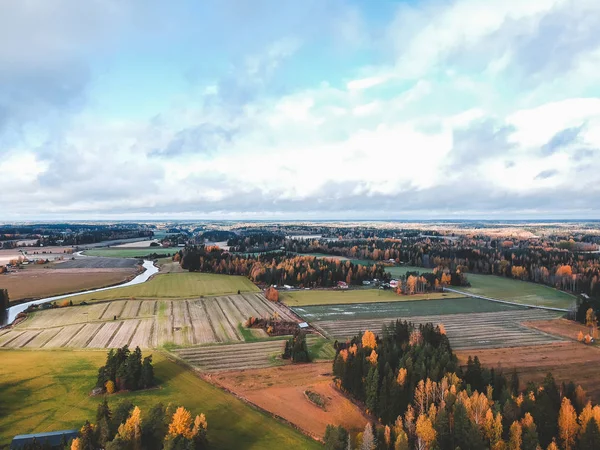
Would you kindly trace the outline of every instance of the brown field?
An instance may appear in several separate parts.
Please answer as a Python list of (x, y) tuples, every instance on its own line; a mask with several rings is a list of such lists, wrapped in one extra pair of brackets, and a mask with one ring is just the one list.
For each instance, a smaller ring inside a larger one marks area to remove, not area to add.
[(36, 299), (113, 285), (129, 280), (137, 273), (137, 269), (47, 269), (34, 267), (0, 275), (0, 288), (8, 289), (10, 301), (19, 301), (27, 299)]
[(576, 384), (580, 384), (596, 402), (600, 401), (600, 385), (598, 381), (598, 366), (600, 362), (600, 349), (577, 342), (565, 342), (552, 344), (513, 348), (483, 349), (460, 351), (456, 352), (461, 365), (465, 365), (469, 356), (477, 356), (485, 367), (503, 368), (506, 372), (516, 368), (523, 386), (528, 381), (540, 382), (545, 376), (550, 371), (558, 383), (572, 381)]
[(580, 330), (584, 335), (590, 332), (589, 328), (577, 322), (565, 319), (558, 319), (556, 320), (526, 322), (522, 324), (524, 325), (551, 334), (574, 340), (576, 340)]
[[(204, 344), (244, 342), (244, 337), (238, 327), (252, 315), (256, 317), (278, 314), (287, 321), (301, 321), (283, 305), (267, 301), (262, 294), (241, 294), (183, 300), (143, 300), (131, 299), (38, 311), (30, 314), (24, 321), (0, 334), (0, 347), (13, 348), (29, 347), (40, 348), (72, 347), (77, 348), (109, 348), (120, 347), (126, 344), (149, 348), (174, 345), (183, 347)], [(54, 330), (42, 335), (43, 330)]]
[[(359, 408), (334, 388), (331, 373), (331, 362), (295, 365), (288, 365), (263, 369), (224, 372), (207, 376), (208, 380), (233, 392), (237, 395), (278, 416), (282, 417), (295, 425), (313, 437), (323, 438), (327, 424), (341, 425), (352, 431), (363, 430), (367, 420)], [(326, 398), (326, 406), (324, 410), (316, 406), (305, 397), (304, 392), (307, 388)]]

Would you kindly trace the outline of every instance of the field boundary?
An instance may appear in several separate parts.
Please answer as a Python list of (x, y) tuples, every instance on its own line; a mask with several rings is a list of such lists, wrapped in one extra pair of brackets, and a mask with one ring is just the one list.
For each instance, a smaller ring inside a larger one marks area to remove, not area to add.
[(546, 310), (562, 312), (569, 312), (572, 310), (561, 308), (551, 307), (547, 306), (535, 305), (513, 302), (506, 300), (502, 300), (494, 298), (482, 296), (459, 290), (445, 287), (443, 287), (443, 291), (447, 291), (463, 295), (469, 297), (481, 299), (516, 306), (526, 307), (530, 308)]

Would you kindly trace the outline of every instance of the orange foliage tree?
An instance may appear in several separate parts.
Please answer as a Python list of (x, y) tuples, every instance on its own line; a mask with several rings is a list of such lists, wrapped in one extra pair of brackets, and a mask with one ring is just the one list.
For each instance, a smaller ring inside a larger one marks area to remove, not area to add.
[(279, 300), (279, 292), (278, 290), (271, 286), (265, 290), (265, 297), (269, 300), (274, 302), (278, 302)]
[(362, 344), (363, 348), (369, 348), (374, 349), (377, 347), (376, 338), (374, 333), (368, 330), (366, 330), (363, 335), (362, 338)]
[(575, 444), (575, 440), (578, 430), (577, 415), (569, 399), (564, 397), (560, 408), (558, 420), (559, 432), (559, 436), (562, 442), (564, 450), (570, 450), (574, 448)]

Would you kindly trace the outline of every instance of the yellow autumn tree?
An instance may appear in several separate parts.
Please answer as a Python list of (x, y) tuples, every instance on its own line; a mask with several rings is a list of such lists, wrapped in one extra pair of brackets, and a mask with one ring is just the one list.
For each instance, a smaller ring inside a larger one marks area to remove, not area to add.
[(441, 322), (438, 326), (438, 327), (440, 334), (445, 335), (446, 335), (446, 331), (445, 327)]
[(427, 415), (421, 414), (417, 419), (416, 425), (417, 447), (418, 450), (429, 450), (435, 440), (436, 436), (436, 432), (431, 421)]
[(584, 338), (583, 332), (580, 330), (577, 336), (577, 340), (580, 342), (582, 342)]
[(75, 438), (72, 442), (71, 446), (71, 450), (81, 450), (80, 440), (79, 438)]
[(367, 357), (367, 360), (371, 363), (369, 364), (375, 365), (377, 364), (378, 356), (378, 355), (375, 350), (372, 350), (372, 351), (369, 357)]
[(115, 385), (113, 381), (112, 380), (108, 380), (105, 384), (105, 388), (108, 395), (113, 394), (115, 391)]
[(548, 445), (547, 450), (559, 450), (559, 449), (555, 441), (554, 440)]
[(400, 386), (404, 386), (406, 382), (407, 376), (407, 370), (403, 367), (399, 369), (399, 370), (397, 378), (397, 382)]
[(125, 441), (131, 443), (134, 449), (141, 449), (141, 412), (140, 408), (136, 406), (129, 417), (124, 423), (119, 426), (118, 431), (118, 435)]
[(188, 439), (192, 437), (192, 417), (189, 411), (182, 407), (178, 407), (176, 411), (173, 416), (171, 423), (169, 425), (168, 437), (173, 437), (182, 436)]
[(558, 419), (559, 432), (559, 436), (562, 442), (564, 450), (570, 450), (574, 448), (576, 435), (578, 430), (577, 415), (569, 399), (565, 397), (562, 401)]
[(522, 442), (522, 428), (518, 421), (514, 421), (511, 425), (509, 431), (509, 435), (508, 450), (521, 450)]
[(362, 344), (363, 348), (368, 348), (375, 349), (377, 345), (376, 343), (376, 339), (375, 334), (368, 330), (366, 330), (363, 335), (362, 338)]

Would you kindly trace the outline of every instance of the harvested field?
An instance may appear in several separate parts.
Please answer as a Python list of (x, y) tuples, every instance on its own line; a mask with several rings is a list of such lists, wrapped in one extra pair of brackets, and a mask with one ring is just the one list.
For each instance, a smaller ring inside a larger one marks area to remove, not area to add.
[(21, 340), (15, 340), (24, 331), (54, 330), (52, 335), (45, 340), (37, 337), (28, 343), (28, 347), (92, 347), (96, 348), (113, 347), (120, 347), (128, 343), (145, 348), (174, 345), (182, 347), (202, 344), (240, 342), (244, 342), (244, 337), (238, 328), (251, 315), (244, 312), (260, 310), (266, 315), (271, 315), (276, 311), (284, 320), (299, 321), (285, 306), (270, 302), (260, 294), (245, 294), (187, 300), (125, 300), (37, 311), (30, 314), (28, 318), (11, 329), (0, 335), (0, 347), (17, 347)]
[(390, 290), (383, 290), (370, 288), (368, 289), (334, 290), (324, 290), (280, 291), (280, 297), (282, 302), (291, 307), (315, 305), (327, 305), (346, 304), (365, 303), (388, 302), (397, 302), (456, 298), (461, 296), (457, 294), (442, 293), (417, 294), (408, 296), (406, 295), (399, 295)]
[(463, 298), (450, 298), (442, 300), (416, 301), (338, 305), (330, 305), (298, 307), (291, 308), (294, 312), (308, 321), (334, 320), (367, 319), (397, 317), (409, 317), (423, 315), (454, 314), (465, 314), (479, 312), (515, 311), (525, 309), (519, 306), (508, 305), (475, 298), (465, 297)]
[(269, 367), (275, 364), (283, 364), (287, 362), (278, 358), (282, 354), (285, 344), (285, 340), (273, 340), (261, 342), (214, 346), (209, 346), (197, 347), (186, 349), (175, 350), (172, 352), (192, 366), (203, 371), (209, 372), (246, 369), (251, 368)]
[(572, 381), (576, 384), (580, 384), (596, 402), (600, 402), (600, 385), (598, 381), (598, 367), (600, 363), (600, 350), (595, 347), (589, 346), (576, 342), (562, 342), (548, 345), (540, 345), (515, 348), (506, 348), (464, 351), (457, 352), (461, 364), (465, 365), (469, 356), (477, 356), (485, 367), (503, 368), (506, 372), (515, 368), (523, 385), (529, 381), (540, 382), (550, 371), (558, 383)]
[[(102, 396), (89, 396), (95, 385), (99, 367), (105, 363), (107, 351), (70, 351), (0, 350), (0, 396), (3, 412), (0, 416), (0, 447), (7, 449), (13, 436), (18, 434), (80, 428), (85, 421), (95, 417), (97, 407), (103, 400)], [(112, 410), (125, 399), (139, 406), (145, 414), (157, 403), (185, 406), (193, 415), (204, 413), (208, 419), (210, 446), (211, 450), (283, 448), (287, 450), (315, 450), (323, 447), (291, 427), (261, 412), (244, 402), (203, 380), (191, 371), (184, 368), (160, 352), (152, 353), (156, 376), (160, 384), (160, 389), (129, 392), (107, 398)]]
[(57, 263), (56, 267), (63, 269), (78, 269), (107, 268), (133, 268), (139, 265), (139, 261), (135, 259), (117, 258), (91, 257), (76, 257), (75, 259), (67, 260)]
[(133, 278), (137, 270), (133, 268), (117, 269), (57, 269), (29, 268), (5, 274), (0, 276), (0, 289), (8, 289), (11, 301), (19, 301), (29, 299), (37, 299), (80, 291), (99, 288), (121, 283)]
[(381, 332), (382, 326), (390, 323), (398, 318), (408, 320), (414, 323), (423, 323), (444, 324), (448, 337), (453, 348), (459, 349), (474, 348), (489, 348), (512, 347), (545, 344), (562, 340), (562, 338), (550, 335), (525, 326), (522, 322), (529, 322), (537, 320), (547, 320), (557, 317), (556, 313), (546, 311), (529, 309), (531, 310), (503, 311), (504, 312), (421, 316), (335, 321), (324, 321), (312, 324), (334, 339), (345, 339), (368, 329), (377, 333)]
[(235, 294), (238, 290), (242, 292), (255, 292), (259, 289), (247, 278), (240, 276), (218, 275), (213, 274), (185, 272), (181, 273), (170, 273), (158, 274), (146, 282), (135, 285), (71, 297), (74, 303), (109, 300), (136, 298), (154, 299), (159, 298), (194, 298), (203, 296)]
[(565, 319), (559, 319), (557, 320), (539, 321), (529, 322), (525, 322), (524, 325), (550, 334), (559, 336), (576, 341), (580, 330), (584, 336), (590, 333), (590, 328), (583, 325), (577, 322)]
[[(233, 392), (237, 395), (272, 413), (284, 418), (314, 437), (323, 438), (327, 424), (341, 425), (353, 433), (363, 429), (367, 421), (361, 410), (333, 387), (331, 372), (331, 363), (315, 363), (310, 364), (289, 365), (270, 368), (228, 372), (206, 376), (208, 380)], [(304, 393), (307, 389), (319, 393), (327, 402), (324, 410), (309, 402)]]

